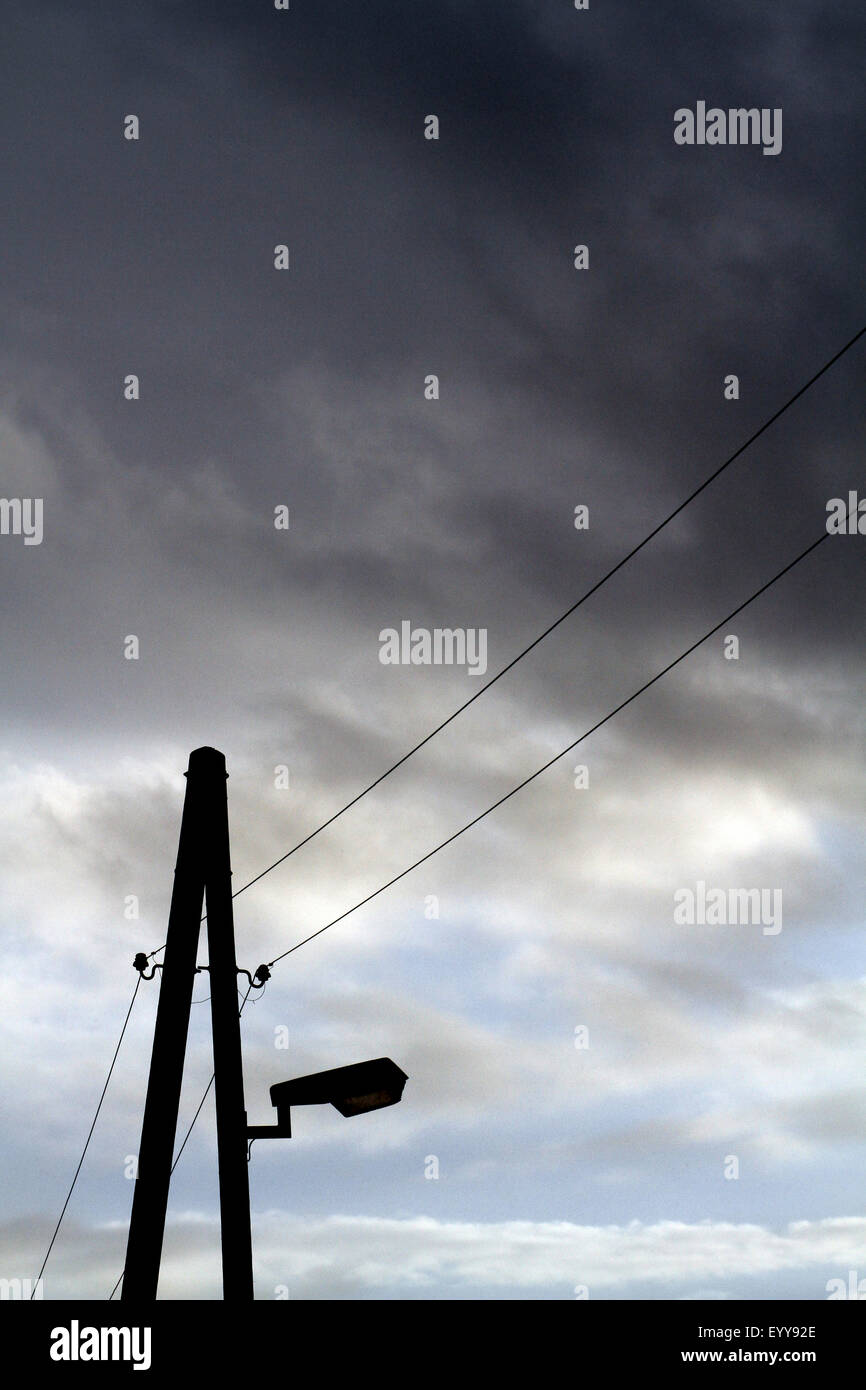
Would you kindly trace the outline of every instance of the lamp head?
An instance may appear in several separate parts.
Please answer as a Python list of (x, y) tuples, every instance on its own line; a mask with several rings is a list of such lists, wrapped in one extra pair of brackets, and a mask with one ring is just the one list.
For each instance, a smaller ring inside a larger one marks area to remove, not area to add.
[(368, 1061), (317, 1073), (276, 1084), (270, 1088), (271, 1103), (279, 1112), (297, 1105), (331, 1103), (343, 1116), (348, 1117), (399, 1103), (408, 1075), (390, 1059), (383, 1057)]

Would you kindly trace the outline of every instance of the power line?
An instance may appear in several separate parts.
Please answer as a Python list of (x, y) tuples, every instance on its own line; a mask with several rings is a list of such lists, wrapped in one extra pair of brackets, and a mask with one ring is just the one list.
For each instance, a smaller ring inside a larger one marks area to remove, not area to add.
[[(420, 750), (526, 656), (630, 561), (739, 457), (866, 334), (865, 325), (816, 372), (740, 446), (635, 546), (526, 647), (481, 686), (463, 703), (366, 787), (279, 858), (233, 893), (233, 900), (310, 842), (354, 806)], [(164, 949), (164, 944), (149, 954), (151, 958)]]
[[(276, 860), (233, 893), (232, 901), (289, 858), (337, 820), (432, 740), (503, 676), (514, 667), (629, 562), (759, 438), (839, 360), (866, 334), (866, 325), (851, 338), (740, 446), (639, 542), (563, 613), (445, 719), (341, 808)], [(268, 966), (273, 966), (364, 906), (456, 840), (529, 784), (635, 700), (753, 602), (823, 542), (829, 533), (825, 531), (822, 535), (735, 609), (631, 695), (565, 748), (485, 810), (405, 869), (325, 925), (270, 961)], [(173, 1173), (194, 1127), (214, 1080), (212, 1075), (172, 1166)], [(124, 1277), (122, 1272), (110, 1295), (111, 1300)], [(240, 1008), (241, 1014), (250, 992), (249, 987)], [(164, 949), (164, 944), (150, 954), (150, 959)]]
[(108, 1072), (74, 1176), (58, 1219), (35, 1284), (29, 1296), (32, 1301), (50, 1255), (78, 1178), (109, 1084), (141, 982), (141, 975), (139, 974)]
[[(830, 534), (825, 530), (821, 535), (727, 615), (601, 719), (508, 792), (427, 853), (341, 914), (270, 961), (267, 966), (272, 967), (371, 901), (456, 840), (527, 786), (637, 699), (683, 661), (712, 636), (750, 605), (818, 547)], [(212, 1074), (171, 1168), (173, 1174), (215, 1079)], [(109, 1296), (110, 1302), (124, 1277), (122, 1272)], [(252, 985), (250, 985), (240, 1007), (239, 1016), (247, 1003)]]
[(298, 949), (343, 920), (378, 896), (449, 845), (524, 788), (635, 700), (681, 662), (721, 628), (729, 622), (829, 537), (826, 529), (822, 535), (735, 609), (631, 695), (580, 736), (498, 800), (426, 854), (328, 923), (267, 963), (271, 967)]

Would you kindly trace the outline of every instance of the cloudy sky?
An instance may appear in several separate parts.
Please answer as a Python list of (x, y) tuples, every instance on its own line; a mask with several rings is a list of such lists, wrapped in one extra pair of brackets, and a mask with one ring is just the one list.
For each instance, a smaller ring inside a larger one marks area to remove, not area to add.
[[(735, 3), (536, 0), (335, 1), (203, 0), (126, 5), (10, 0), (0, 55), (4, 232), (0, 244), (0, 491), (45, 502), (42, 544), (0, 535), (3, 664), (0, 815), (2, 970), (0, 1275), (35, 1277), (74, 1170), (135, 982), (132, 955), (163, 943), (189, 750), (211, 744), (227, 755), (235, 885), (245, 883), (331, 815), (479, 688), (482, 679), (457, 666), (381, 664), (379, 633), (389, 627), (484, 629), (490, 677), (620, 559), (863, 326), (863, 12), (853, 0)], [(295, 1111), (293, 1141), (254, 1145), (250, 1170), (257, 1296), (326, 1299), (825, 1298), (827, 1280), (866, 1272), (863, 861), (863, 538), (830, 540), (590, 740), (423, 867), (284, 961), (242, 1020), (249, 1121), (272, 1123), (268, 1086), (287, 1077), (387, 1053), (410, 1074), (401, 1106), (347, 1122), (330, 1108)], [(507, 792), (687, 648), (824, 531), (826, 500), (862, 486), (863, 339), (673, 523), (569, 620), (384, 784), (235, 903), (238, 963), (252, 971), (350, 907)], [(86, 1162), (45, 1276), (45, 1298), (105, 1299), (122, 1269), (158, 987), (143, 984)], [(221, 1297), (213, 1099), (209, 1099), (173, 1179), (161, 1296)], [(676, 145), (674, 110), (697, 105), (782, 109), (783, 147)], [(675, 923), (674, 894), (696, 884), (781, 891), (782, 927)], [(206, 975), (197, 981), (179, 1126), (184, 1133), (212, 1071)]]

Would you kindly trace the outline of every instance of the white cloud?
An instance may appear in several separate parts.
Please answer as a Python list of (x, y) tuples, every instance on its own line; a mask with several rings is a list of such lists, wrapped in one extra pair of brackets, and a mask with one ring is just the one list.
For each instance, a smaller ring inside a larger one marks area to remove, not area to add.
[[(663, 1221), (604, 1226), (515, 1220), (502, 1222), (443, 1221), (424, 1216), (402, 1219), (340, 1215), (322, 1219), (297, 1218), (277, 1209), (256, 1214), (253, 1225), (257, 1297), (270, 1299), (279, 1286), (288, 1286), (290, 1298), (373, 1295), (378, 1293), (467, 1296), (482, 1290), (526, 1296), (540, 1290), (568, 1299), (577, 1285), (587, 1285), (590, 1297), (667, 1296), (662, 1291), (685, 1283), (684, 1297), (696, 1297), (694, 1285), (723, 1279), (729, 1287), (713, 1295), (712, 1286), (699, 1296), (730, 1296), (731, 1281), (762, 1277), (769, 1292), (785, 1274), (815, 1272), (815, 1298), (824, 1297), (827, 1277), (843, 1277), (861, 1262), (866, 1234), (866, 1217), (793, 1222), (777, 1231), (752, 1223)], [(217, 1227), (215, 1221), (192, 1211), (168, 1221), (160, 1297), (191, 1299), (220, 1297)], [(105, 1297), (116, 1275), (109, 1277), (118, 1258), (122, 1265), (125, 1230), (114, 1225), (70, 1230), (46, 1282), (46, 1298)], [(11, 1272), (20, 1232), (6, 1231), (6, 1262)]]

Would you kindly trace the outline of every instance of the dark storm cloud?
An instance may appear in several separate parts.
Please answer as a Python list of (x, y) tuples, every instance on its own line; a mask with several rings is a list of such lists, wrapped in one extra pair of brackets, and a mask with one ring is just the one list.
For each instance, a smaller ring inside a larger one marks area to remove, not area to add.
[[(748, 431), (852, 326), (824, 297), (819, 343), (804, 337), (803, 282), (848, 273), (850, 207), (839, 205), (829, 225), (815, 213), (812, 174), (827, 158), (826, 124), (810, 125), (826, 65), (786, 79), (804, 120), (779, 172), (751, 151), (715, 151), (700, 164), (671, 141), (671, 112), (706, 64), (734, 102), (758, 51), (773, 55), (779, 34), (761, 18), (663, 7), (606, 18), (577, 41), (573, 21), (493, 5), (434, 8), (435, 17), (385, 6), (349, 13), (343, 6), (286, 18), (243, 6), (164, 8), (162, 28), (86, 6), (84, 25), (55, 10), (58, 38), (72, 35), (95, 88), (63, 102), (64, 46), (49, 47), (46, 101), (12, 110), (22, 137), (11, 145), (20, 222), (40, 230), (10, 243), (12, 282), (40, 289), (23, 316), (31, 327), (28, 358), (46, 353), (103, 407), (101, 426), (118, 470), (186, 481), (198, 462), (214, 456), (250, 512), (263, 514), (289, 491), (302, 523), (282, 580), (262, 565), (258, 529), (250, 523), (222, 554), (233, 597), (326, 586), (333, 600), (380, 612), (385, 588), (417, 606), (452, 605), (473, 588), (473, 560), (488, 571), (484, 616), (497, 633), (575, 596), (575, 537), (567, 522), (576, 496), (591, 501), (597, 530), (580, 539), (581, 579), (635, 538)], [(838, 477), (839, 429), (829, 458), (813, 411), (798, 407), (793, 448), (763, 445), (695, 511), (706, 562), (686, 583), (662, 568), (618, 622), (669, 623), (675, 595), (703, 611), (714, 582), (705, 554), (716, 539), (726, 571), (737, 570), (771, 529), (798, 540)], [(138, 498), (136, 524), (172, 563), (217, 585), (220, 530), (163, 513), (155, 526)], [(353, 416), (358, 434), (375, 418), (384, 448), (353, 451), (348, 431), (316, 447), (321, 416)], [(109, 105), (147, 110), (145, 138), (133, 150), (104, 130)], [(434, 366), (443, 380), (442, 425), (426, 426), (418, 383)], [(269, 247), (285, 235), (296, 264), (290, 287), (275, 286)], [(416, 533), (429, 474), (440, 482), (435, 525), (426, 544)], [(115, 384), (133, 365), (143, 378), (143, 402), (132, 417)], [(579, 235), (590, 240), (594, 267), (584, 282), (570, 267), (570, 247)], [(721, 375), (735, 365), (743, 382), (743, 410), (721, 402)], [(439, 146), (420, 141), (421, 115), (440, 108), (444, 134)], [(285, 378), (280, 434), (260, 407)], [(364, 506), (379, 486), (385, 503), (372, 518)], [(43, 321), (50, 294), (56, 323), (49, 343)], [(463, 536), (462, 566), (455, 568), (449, 539)], [(57, 428), (29, 402), (48, 438)], [(288, 364), (313, 361), (304, 378)]]
[[(101, 381), (131, 352), (165, 409), (151, 414), (149, 430), (171, 431), (161, 461), (167, 469), (220, 440), (255, 478), (276, 462), (240, 421), (249, 381), (281, 361), (320, 352), (346, 369), (392, 373), (396, 362), (433, 356), (449, 383), (477, 374), (495, 398), (507, 387), (522, 397), (524, 448), (542, 494), (549, 491), (536, 414), (566, 411), (566, 429), (609, 416), (614, 400), (622, 442), (640, 448), (653, 481), (675, 464), (679, 443), (700, 444), (692, 401), (710, 426), (717, 415), (726, 335), (745, 381), (759, 383), (769, 404), (798, 382), (785, 334), (812, 318), (802, 293), (821, 294), (822, 338), (808, 359), (814, 365), (849, 325), (847, 301), (833, 314), (825, 289), (840, 291), (854, 259), (850, 204), (859, 183), (840, 176), (840, 198), (815, 211), (814, 172), (850, 158), (848, 142), (834, 140), (813, 95), (827, 55), (786, 79), (802, 118), (781, 172), (749, 151), (713, 151), (714, 163), (673, 147), (671, 114), (709, 62), (717, 84), (737, 101), (759, 54), (772, 55), (779, 34), (746, 10), (652, 6), (589, 26), (554, 50), (519, 6), (329, 8), (288, 17), (232, 5), (165, 7), (163, 28), (87, 6), (77, 41), (124, 109), (139, 95), (153, 108), (148, 136), (133, 152), (104, 132), (107, 92), (67, 107), (16, 108), (28, 135), (12, 145), (32, 162), (36, 140), (42, 173), (29, 184), (40, 201), (40, 239), (27, 238), (23, 271), (39, 256), (43, 283), (74, 308), (79, 349)], [(282, 222), (298, 272), (285, 292), (262, 268)], [(593, 245), (593, 273), (576, 289), (568, 251), (583, 226)], [(494, 475), (506, 492), (510, 469), (481, 457), (469, 473), (483, 481), (474, 510), (485, 511)], [(421, 115), (439, 99), (444, 127), (441, 145), (419, 144)], [(135, 459), (135, 433), (121, 403), (115, 409), (127, 457)], [(169, 85), (182, 75), (188, 84), (182, 101)], [(57, 10), (59, 33), (68, 36), (70, 20)], [(63, 71), (60, 44), (47, 62)], [(26, 165), (16, 168), (26, 205)]]

